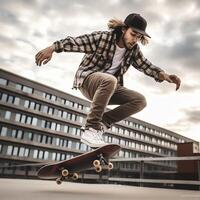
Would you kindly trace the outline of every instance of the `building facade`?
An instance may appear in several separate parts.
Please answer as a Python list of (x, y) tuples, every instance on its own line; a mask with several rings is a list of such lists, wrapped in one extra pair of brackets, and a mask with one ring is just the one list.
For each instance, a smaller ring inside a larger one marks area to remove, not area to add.
[[(17, 164), (34, 163), (44, 163), (68, 159), (80, 154), (91, 150), (88, 146), (80, 142), (81, 131), (80, 128), (84, 123), (87, 114), (90, 108), (90, 102), (55, 89), (42, 84), (17, 75), (4, 70), (0, 69), (0, 165), (4, 167)], [(192, 142), (198, 146), (198, 142), (152, 124), (130, 117), (114, 125), (104, 136), (106, 142), (119, 144), (122, 148), (116, 157), (126, 158), (145, 157), (154, 157), (177, 156), (177, 143)], [(160, 163), (150, 163), (144, 166), (147, 172), (159, 170), (175, 171), (177, 167), (173, 161), (168, 161)], [(126, 163), (116, 164), (118, 168), (118, 172), (126, 176), (131, 173), (139, 171), (139, 163)], [(35, 176), (37, 168), (28, 168), (29, 171), (19, 170), (0, 169), (0, 175), (15, 175), (19, 174), (29, 176)], [(92, 178), (93, 172), (88, 171)]]

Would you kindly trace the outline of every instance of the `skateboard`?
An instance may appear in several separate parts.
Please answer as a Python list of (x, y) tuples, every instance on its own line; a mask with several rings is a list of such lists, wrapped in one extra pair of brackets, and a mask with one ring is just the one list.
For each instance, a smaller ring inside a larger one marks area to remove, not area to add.
[(44, 166), (39, 169), (37, 174), (39, 178), (46, 179), (55, 179), (57, 184), (61, 184), (64, 180), (68, 178), (73, 180), (77, 180), (78, 178), (78, 172), (80, 172), (90, 168), (94, 167), (96, 172), (98, 173), (102, 171), (102, 166), (107, 166), (105, 167), (109, 170), (113, 169), (113, 164), (108, 160), (112, 157), (119, 152), (121, 148), (119, 145), (115, 144), (109, 144), (104, 146), (83, 154), (77, 156), (67, 160), (57, 162), (52, 164), (48, 164)]

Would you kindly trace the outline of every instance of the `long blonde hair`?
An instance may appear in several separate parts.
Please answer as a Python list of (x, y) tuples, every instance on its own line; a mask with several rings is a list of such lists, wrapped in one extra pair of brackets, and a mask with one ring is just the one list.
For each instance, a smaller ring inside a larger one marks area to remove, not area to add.
[[(121, 20), (115, 18), (110, 20), (109, 19), (108, 25), (107, 23), (109, 29), (112, 30), (120, 30), (124, 27), (127, 28), (127, 25)], [(148, 38), (146, 36), (142, 36), (140, 40), (138, 41), (140, 41), (142, 45), (147, 45), (149, 42)]]

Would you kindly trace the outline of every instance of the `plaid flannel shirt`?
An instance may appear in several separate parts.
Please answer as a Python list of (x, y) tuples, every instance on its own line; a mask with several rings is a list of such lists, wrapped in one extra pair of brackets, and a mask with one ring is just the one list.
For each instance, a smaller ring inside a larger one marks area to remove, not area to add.
[[(56, 53), (64, 52), (80, 52), (85, 54), (75, 75), (74, 81), (73, 88), (77, 88), (81, 87), (84, 80), (88, 75), (97, 72), (106, 72), (111, 66), (116, 47), (116, 34), (112, 31), (97, 31), (99, 32), (94, 32), (90, 34), (87, 34), (76, 37), (72, 37), (68, 36), (68, 37), (59, 41), (54, 42), (55, 48)], [(140, 49), (138, 43), (130, 50), (126, 50), (123, 61), (121, 62), (120, 67), (118, 71), (115, 75), (120, 85), (123, 85), (123, 76), (130, 66), (131, 65), (140, 71), (151, 77), (153, 77), (156, 81), (161, 82), (158, 77), (159, 72), (163, 71), (163, 70), (155, 66), (144, 57)]]

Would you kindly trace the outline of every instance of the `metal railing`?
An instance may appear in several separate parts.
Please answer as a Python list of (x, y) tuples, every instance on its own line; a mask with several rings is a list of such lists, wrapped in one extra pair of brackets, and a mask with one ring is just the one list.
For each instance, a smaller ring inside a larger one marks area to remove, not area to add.
[[(121, 182), (125, 182), (140, 183), (140, 186), (143, 186), (143, 183), (155, 183), (168, 184), (187, 185), (194, 185), (199, 186), (199, 190), (200, 188), (200, 156), (186, 156), (184, 157), (153, 157), (135, 158), (120, 158), (112, 159), (109, 161), (114, 162), (120, 162), (118, 163), (125, 162), (138, 162), (140, 163), (140, 167), (139, 178), (127, 178), (109, 177), (109, 181)], [(183, 180), (165, 179), (145, 179), (144, 176), (144, 164), (149, 162), (160, 161), (190, 161), (192, 160), (197, 160), (197, 166), (198, 180)]]

